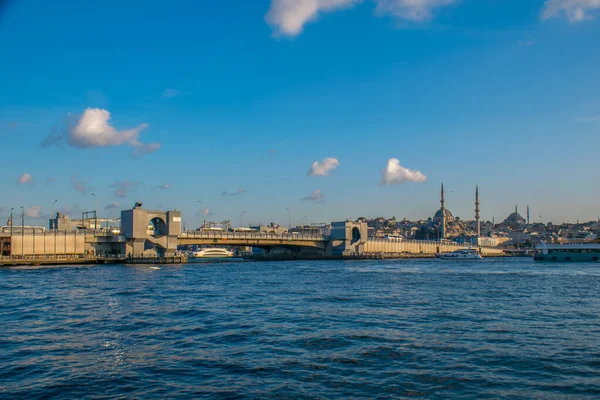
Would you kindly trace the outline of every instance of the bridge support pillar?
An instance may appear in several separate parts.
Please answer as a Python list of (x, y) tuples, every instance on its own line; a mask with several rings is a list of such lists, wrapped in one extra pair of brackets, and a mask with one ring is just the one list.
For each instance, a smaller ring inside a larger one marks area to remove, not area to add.
[(144, 210), (141, 203), (136, 203), (135, 207), (130, 210), (123, 210), (121, 213), (121, 233), (127, 240), (126, 246), (127, 254), (138, 256), (140, 255), (154, 257), (170, 257), (174, 256), (177, 249), (178, 236), (181, 232), (181, 211), (156, 211)]
[(364, 254), (364, 246), (368, 239), (368, 227), (366, 222), (359, 222), (345, 221), (343, 222), (333, 222), (331, 230), (331, 252), (333, 256), (354, 256)]

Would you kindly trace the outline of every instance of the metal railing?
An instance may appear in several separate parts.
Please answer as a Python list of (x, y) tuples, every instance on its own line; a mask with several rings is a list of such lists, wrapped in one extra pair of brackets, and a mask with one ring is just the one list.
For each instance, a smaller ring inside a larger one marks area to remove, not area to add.
[(250, 232), (208, 231), (188, 231), (180, 234), (178, 238), (204, 238), (208, 239), (212, 238), (223, 239), (268, 239), (275, 240), (298, 241), (328, 241), (330, 236), (310, 234), (278, 234), (272, 233)]

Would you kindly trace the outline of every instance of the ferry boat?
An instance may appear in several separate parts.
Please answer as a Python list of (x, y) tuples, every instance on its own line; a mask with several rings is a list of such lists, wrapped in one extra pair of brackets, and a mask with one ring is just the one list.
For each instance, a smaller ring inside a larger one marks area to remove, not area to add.
[(462, 249), (451, 252), (444, 253), (440, 253), (436, 254), (436, 257), (442, 259), (468, 260), (477, 260), (483, 258), (477, 250), (471, 249)]
[(191, 258), (201, 258), (205, 259), (216, 258), (231, 258), (234, 256), (233, 252), (227, 250), (222, 248), (205, 248), (205, 249), (188, 252), (188, 256)]
[(534, 261), (555, 261), (568, 262), (573, 261), (598, 262), (600, 259), (600, 244), (587, 243), (569, 244), (548, 244), (542, 243), (535, 247)]

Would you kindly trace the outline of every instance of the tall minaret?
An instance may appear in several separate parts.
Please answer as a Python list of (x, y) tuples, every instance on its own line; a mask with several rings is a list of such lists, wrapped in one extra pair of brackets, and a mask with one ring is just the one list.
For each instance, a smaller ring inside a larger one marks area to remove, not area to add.
[(442, 182), (441, 189), (441, 205), (442, 219), (440, 235), (441, 239), (444, 239), (446, 235), (446, 220), (444, 192), (444, 187)]
[(528, 204), (527, 206), (527, 225), (531, 224), (530, 223), (530, 208)]
[(479, 239), (480, 235), (480, 210), (479, 205), (480, 207), (479, 196), (478, 185), (476, 186), (475, 203), (475, 215), (477, 227), (477, 236)]

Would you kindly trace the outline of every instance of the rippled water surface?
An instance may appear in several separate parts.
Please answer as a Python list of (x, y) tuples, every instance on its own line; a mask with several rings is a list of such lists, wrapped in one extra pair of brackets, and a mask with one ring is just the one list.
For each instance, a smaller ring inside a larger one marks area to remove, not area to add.
[(239, 262), (174, 266), (112, 266), (0, 269), (0, 398), (199, 398), (528, 398), (600, 398), (600, 264), (536, 264), (527, 258), (450, 264), (439, 260), (281, 262), (265, 263)]

